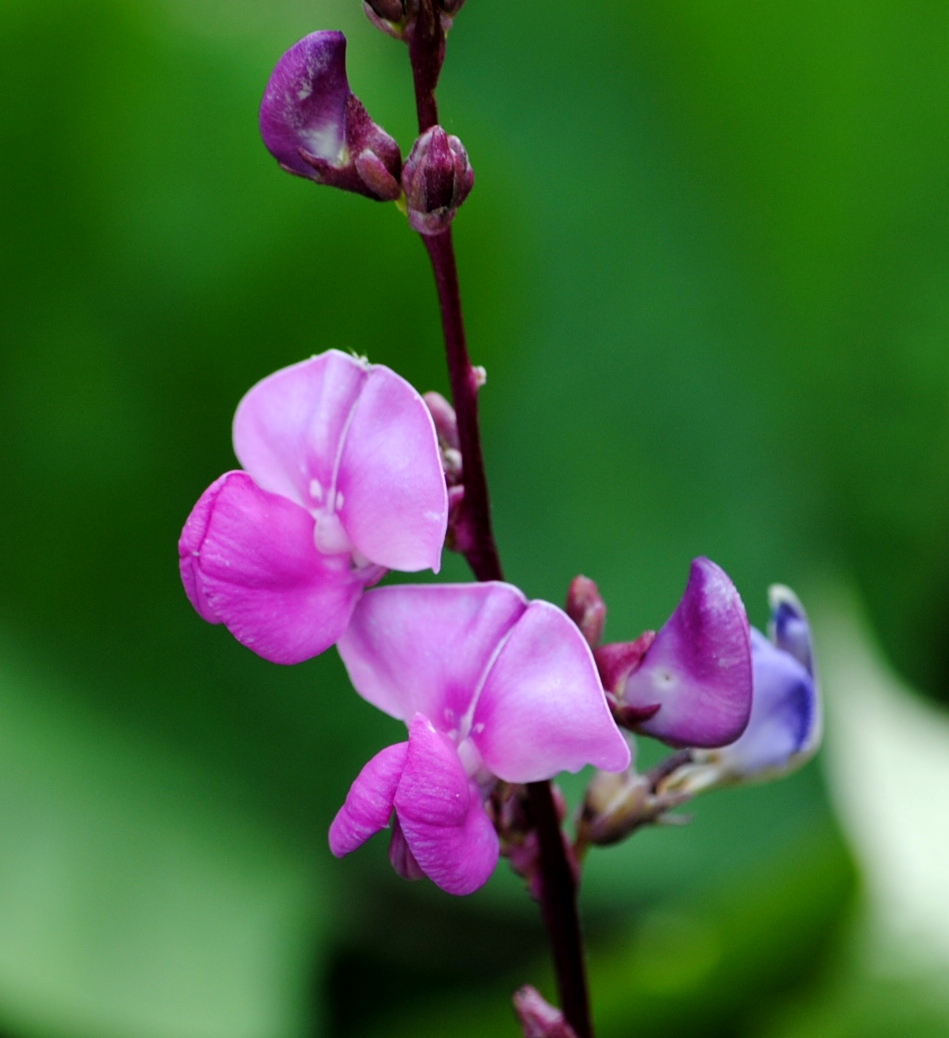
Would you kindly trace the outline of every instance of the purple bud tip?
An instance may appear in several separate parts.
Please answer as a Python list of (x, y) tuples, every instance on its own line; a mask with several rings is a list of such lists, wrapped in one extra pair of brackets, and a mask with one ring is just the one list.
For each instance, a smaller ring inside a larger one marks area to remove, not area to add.
[(566, 612), (577, 625), (592, 649), (596, 649), (601, 642), (606, 618), (606, 606), (594, 581), (582, 575), (578, 575), (572, 581), (568, 591), (566, 606)]
[(803, 607), (793, 591), (783, 585), (774, 585), (769, 588), (769, 602), (771, 609), (771, 618), (769, 626), (769, 633), (774, 644), (792, 656), (813, 676), (814, 671), (812, 645), (809, 624)]
[(576, 1038), (576, 1033), (566, 1021), (562, 1012), (549, 1004), (534, 987), (527, 985), (515, 992), (513, 998), (514, 1008), (522, 1027), (525, 1038)]
[(410, 226), (420, 234), (432, 235), (444, 232), (453, 220), (458, 208), (468, 196), (474, 183), (474, 175), (465, 148), (457, 137), (448, 134), (439, 126), (434, 126), (418, 138), (403, 168), (402, 175), (402, 186), (405, 192)]
[(318, 31), (297, 42), (281, 57), (266, 87), (260, 110), (260, 129), (265, 146), (284, 168), (299, 175), (314, 178), (314, 167), (301, 157), (300, 150), (333, 166), (341, 166), (345, 160), (345, 110), (351, 93), (345, 70), (346, 38), (339, 31)]
[(725, 572), (705, 557), (693, 561), (687, 586), (679, 604), (647, 652), (641, 665), (629, 675), (620, 694), (620, 706), (643, 708), (659, 703), (660, 707), (655, 716), (638, 725), (639, 730), (675, 746), (707, 747), (720, 746), (737, 739), (748, 722), (752, 696), (752, 668), (749, 629), (745, 610), (737, 591)]

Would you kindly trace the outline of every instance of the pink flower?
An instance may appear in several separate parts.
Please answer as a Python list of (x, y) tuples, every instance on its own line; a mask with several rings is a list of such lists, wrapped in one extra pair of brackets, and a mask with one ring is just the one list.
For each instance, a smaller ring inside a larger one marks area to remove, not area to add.
[(364, 588), (378, 581), (389, 568), (410, 571), (439, 567), (447, 520), (447, 496), (434, 425), (420, 394), (391, 370), (333, 350), (275, 373), (254, 386), (239, 403), (233, 426), (234, 450), (245, 471), (227, 472), (204, 492), (186, 522), (179, 543), (181, 575), (189, 599), (204, 620), (225, 624), (238, 640), (263, 657), (277, 663), (295, 663), (319, 654), (339, 639)]
[(425, 875), (450, 894), (468, 894), (486, 882), (498, 860), (498, 837), (483, 805), (497, 778), (517, 784), (548, 779), (563, 770), (577, 771), (588, 763), (615, 772), (629, 765), (629, 748), (610, 716), (589, 647), (568, 616), (549, 603), (529, 600), (511, 584), (495, 583), (388, 587), (367, 593), (358, 604), (338, 648), (358, 693), (371, 703), (408, 724), (409, 741), (386, 747), (362, 769), (330, 829), (330, 848), (336, 856), (347, 855), (388, 824), (394, 810), (396, 818), (390, 859), (403, 876)]

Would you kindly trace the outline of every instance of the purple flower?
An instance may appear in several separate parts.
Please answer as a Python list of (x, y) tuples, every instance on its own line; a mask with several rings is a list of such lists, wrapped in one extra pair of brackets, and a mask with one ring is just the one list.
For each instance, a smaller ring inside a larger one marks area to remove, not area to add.
[(721, 785), (763, 781), (782, 776), (799, 767), (816, 752), (821, 739), (822, 721), (819, 688), (814, 667), (809, 625), (803, 608), (793, 592), (781, 585), (774, 585), (769, 592), (772, 613), (769, 628), (770, 639), (752, 628), (753, 696), (750, 720), (743, 734), (735, 741), (718, 749), (693, 751), (691, 762), (670, 778), (668, 789), (691, 794)]
[(725, 572), (709, 559), (700, 557), (693, 561), (686, 589), (670, 619), (654, 637), (650, 631), (634, 642), (600, 646), (595, 655), (605, 687), (612, 697), (617, 718), (624, 725), (678, 747), (719, 746), (737, 739), (748, 722), (752, 696), (752, 670), (749, 628), (745, 610), (737, 591)]
[(341, 32), (319, 31), (300, 40), (282, 56), (270, 78), (260, 108), (260, 131), (266, 147), (288, 172), (380, 200), (395, 200), (401, 196), (401, 152), (396, 141), (372, 121), (361, 102), (350, 91), (345, 68), (346, 39)]
[(487, 881), (499, 857), (498, 837), (483, 804), (497, 778), (516, 783), (544, 780), (563, 770), (577, 771), (589, 762), (607, 770), (623, 770), (630, 760), (629, 748), (610, 716), (589, 647), (565, 613), (543, 601), (531, 601), (510, 584), (498, 583), (387, 587), (367, 593), (358, 604), (338, 648), (357, 691), (369, 702), (408, 724), (409, 740), (383, 749), (362, 769), (329, 831), (330, 848), (337, 857), (350, 853), (396, 817), (390, 859), (402, 876), (425, 875), (449, 893), (465, 895)]
[(447, 495), (434, 427), (427, 406), (416, 391), (390, 369), (332, 351), (276, 372), (253, 387), (238, 405), (233, 428), (234, 450), (245, 471), (229, 471), (205, 491), (186, 522), (179, 544), (181, 575), (189, 599), (204, 620), (225, 624), (238, 640), (263, 657), (277, 663), (295, 663), (319, 654), (339, 639), (364, 588), (378, 581), (388, 568), (410, 571), (439, 567), (447, 520)]

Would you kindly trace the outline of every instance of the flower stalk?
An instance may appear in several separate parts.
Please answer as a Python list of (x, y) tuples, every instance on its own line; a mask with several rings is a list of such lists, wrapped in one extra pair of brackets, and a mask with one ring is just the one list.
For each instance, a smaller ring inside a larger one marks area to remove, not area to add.
[[(478, 581), (504, 579), (500, 558), (493, 532), (486, 474), (480, 435), (477, 394), (482, 380), (471, 364), (467, 346), (451, 228), (438, 235), (420, 235), (432, 265), (439, 302), (450, 385), (457, 418), (459, 443), (464, 467), (464, 512), (462, 521), (470, 538), (464, 556)], [(593, 1038), (575, 875), (567, 859), (550, 781), (528, 783), (529, 804), (540, 843), (540, 891), (541, 911), (550, 941), (562, 1011), (578, 1038)], [(445, 30), (434, 0), (419, 0), (417, 15), (408, 41), (420, 135), (439, 123), (435, 91), (445, 52)]]

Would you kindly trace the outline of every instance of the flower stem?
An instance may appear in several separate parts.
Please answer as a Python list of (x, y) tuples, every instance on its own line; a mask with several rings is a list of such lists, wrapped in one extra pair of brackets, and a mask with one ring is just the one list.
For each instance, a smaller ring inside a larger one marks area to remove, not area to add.
[[(469, 362), (452, 234), (450, 228), (438, 235), (421, 235), (432, 264), (439, 301), (450, 384), (457, 421), (464, 476), (464, 510), (470, 542), (463, 554), (478, 581), (504, 579), (492, 528), (490, 506), (479, 428), (477, 395), (481, 380)], [(577, 898), (579, 885), (568, 859), (549, 780), (527, 785), (531, 810), (540, 846), (541, 910), (551, 945), (562, 1011), (578, 1038), (593, 1037)], [(444, 30), (434, 0), (420, 0), (409, 44), (420, 135), (439, 122), (435, 91), (445, 52)]]

